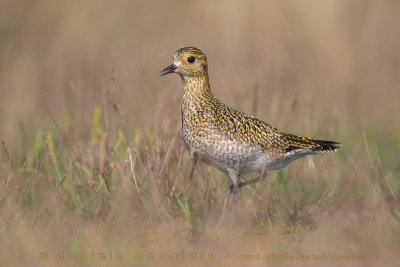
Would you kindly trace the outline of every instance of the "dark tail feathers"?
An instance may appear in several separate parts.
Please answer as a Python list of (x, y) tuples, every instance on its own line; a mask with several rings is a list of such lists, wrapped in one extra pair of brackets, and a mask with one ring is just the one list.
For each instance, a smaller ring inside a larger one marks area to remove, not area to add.
[(313, 148), (313, 151), (318, 152), (331, 152), (335, 151), (341, 147), (339, 146), (341, 143), (333, 141), (319, 140), (312, 140), (315, 145)]

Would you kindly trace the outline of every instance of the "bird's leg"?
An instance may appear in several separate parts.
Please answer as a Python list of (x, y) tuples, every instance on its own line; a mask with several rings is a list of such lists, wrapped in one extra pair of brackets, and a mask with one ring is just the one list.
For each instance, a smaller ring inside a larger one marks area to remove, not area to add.
[(239, 197), (239, 185), (236, 181), (236, 183), (232, 184), (228, 189), (226, 193), (224, 204), (224, 208), (228, 207), (232, 193), (233, 193), (233, 198), (236, 202)]
[(239, 183), (238, 185), (239, 189), (240, 187), (255, 183), (263, 181), (267, 176), (267, 173), (264, 173), (257, 177), (250, 180)]
[(238, 201), (240, 195), (239, 186), (240, 188), (239, 184), (234, 184), (233, 187), (233, 199), (234, 201)]
[[(239, 176), (232, 175), (232, 173), (229, 174), (229, 176), (233, 182), (233, 183), (228, 189), (226, 193), (223, 211), (224, 209), (225, 211), (229, 204), (231, 195), (233, 192), (234, 196), (234, 201), (237, 201), (239, 197), (240, 192), (239, 189), (240, 187), (259, 182), (263, 181), (267, 176), (267, 172), (265, 172), (265, 167), (261, 170), (261, 174), (257, 177), (250, 180), (238, 183), (238, 180)], [(235, 207), (232, 207), (232, 215), (236, 214), (235, 213)]]
[[(241, 187), (251, 184), (252, 184), (263, 181), (267, 176), (267, 172), (265, 172), (265, 168), (263, 168), (260, 175), (258, 177), (254, 178), (253, 179), (238, 183), (238, 190)], [(232, 192), (234, 189), (234, 184), (232, 184), (228, 190), (228, 192)]]
[(193, 177), (194, 172), (197, 162), (198, 156), (196, 152), (193, 152), (192, 155), (191, 159), (192, 161), (192, 166), (189, 178), (189, 181), (191, 181)]
[(224, 209), (227, 208), (228, 204), (229, 204), (230, 198), (232, 192), (233, 186), (230, 186), (227, 191), (226, 194), (224, 202)]
[(230, 198), (233, 192), (233, 200), (236, 201), (238, 200), (240, 194), (239, 189), (239, 184), (232, 184), (228, 189), (226, 193), (225, 201), (224, 202), (224, 206), (227, 207), (230, 201)]
[(233, 198), (235, 202), (239, 200), (240, 193), (239, 188), (240, 186), (238, 184), (240, 177), (239, 178), (240, 168), (240, 158), (238, 155), (237, 160), (237, 165), (235, 170), (235, 174), (236, 178), (234, 183), (233, 186), (233, 192), (234, 196)]
[(239, 198), (239, 193), (240, 195), (239, 188), (239, 174), (240, 160), (238, 160), (237, 165), (238, 166), (234, 169), (229, 169), (228, 171), (228, 175), (232, 181), (233, 184), (228, 188), (225, 199), (224, 203), (224, 207), (227, 207), (229, 203), (231, 194), (233, 193), (233, 197), (234, 201), (237, 201)]

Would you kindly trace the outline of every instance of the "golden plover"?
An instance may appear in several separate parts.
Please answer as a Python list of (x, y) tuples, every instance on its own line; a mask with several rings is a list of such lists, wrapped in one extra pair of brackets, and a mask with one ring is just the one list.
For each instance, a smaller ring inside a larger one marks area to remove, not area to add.
[[(231, 108), (221, 102), (212, 94), (209, 82), (207, 58), (201, 50), (193, 47), (186, 47), (175, 51), (173, 58), (173, 63), (160, 72), (162, 76), (171, 73), (178, 73), (182, 79), (184, 92), (181, 108), (181, 123), (184, 142), (190, 152), (193, 164), (190, 176), (191, 179), (198, 159), (217, 168), (229, 176), (233, 184), (229, 187), (225, 199), (225, 207), (228, 203), (233, 192), (234, 201), (238, 199), (240, 187), (262, 181), (266, 176), (268, 170), (275, 170), (282, 169), (294, 160), (310, 154), (335, 151), (340, 147), (338, 142), (319, 140), (281, 132), (267, 123), (249, 115)], [(259, 172), (260, 176), (244, 182), (239, 182), (239, 175), (249, 172)]]

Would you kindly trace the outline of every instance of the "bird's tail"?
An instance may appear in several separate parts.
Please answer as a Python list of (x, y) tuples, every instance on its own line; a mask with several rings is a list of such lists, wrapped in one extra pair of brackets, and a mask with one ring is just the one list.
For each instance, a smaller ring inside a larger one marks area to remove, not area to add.
[(310, 138), (298, 136), (290, 134), (285, 134), (285, 137), (286, 141), (289, 145), (286, 149), (287, 153), (288, 152), (295, 150), (311, 150), (311, 151), (316, 153), (333, 152), (338, 151), (336, 150), (340, 148), (340, 142), (322, 140), (318, 140)]
[(340, 148), (340, 142), (321, 140), (313, 140), (313, 143), (315, 143), (315, 145), (312, 150), (318, 153), (323, 152), (333, 152), (338, 151), (336, 150)]

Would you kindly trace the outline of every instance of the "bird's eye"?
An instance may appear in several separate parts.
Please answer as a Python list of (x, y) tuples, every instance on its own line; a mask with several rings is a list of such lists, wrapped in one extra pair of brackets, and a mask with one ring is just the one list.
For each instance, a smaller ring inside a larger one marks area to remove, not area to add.
[(194, 63), (196, 58), (193, 56), (191, 56), (187, 58), (187, 61), (190, 63)]

